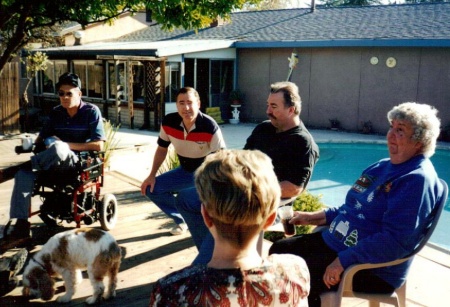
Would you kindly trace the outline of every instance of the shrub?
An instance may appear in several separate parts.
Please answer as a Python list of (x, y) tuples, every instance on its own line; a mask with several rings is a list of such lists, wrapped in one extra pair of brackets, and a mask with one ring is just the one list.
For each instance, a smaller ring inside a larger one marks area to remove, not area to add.
[(171, 170), (181, 165), (180, 164), (180, 163), (177, 155), (173, 147), (173, 145), (169, 145), (168, 152), (166, 157), (164, 161), (161, 165), (157, 173), (157, 175), (159, 175)]
[[(294, 211), (310, 212), (317, 211), (325, 207), (325, 206), (321, 200), (322, 195), (312, 195), (309, 191), (305, 190), (302, 194), (297, 197), (293, 203), (293, 207)], [(284, 233), (277, 231), (268, 231), (264, 233), (264, 238), (270, 241), (274, 242), (280, 239), (284, 238)], [(296, 225), (296, 235), (301, 234), (310, 233), (315, 226), (309, 225)]]
[[(301, 195), (297, 197), (293, 204), (294, 211), (311, 212), (317, 211), (323, 208), (324, 206), (321, 200), (322, 195), (313, 195), (308, 191), (304, 191)], [(314, 226), (308, 225), (300, 225), (295, 227), (298, 234), (310, 233)]]
[(103, 119), (104, 128), (106, 139), (103, 147), (104, 157), (104, 165), (106, 168), (110, 166), (110, 159), (112, 151), (116, 149), (119, 142), (119, 139), (115, 139), (115, 135), (118, 130), (120, 126), (121, 125), (115, 125), (113, 124), (108, 120)]

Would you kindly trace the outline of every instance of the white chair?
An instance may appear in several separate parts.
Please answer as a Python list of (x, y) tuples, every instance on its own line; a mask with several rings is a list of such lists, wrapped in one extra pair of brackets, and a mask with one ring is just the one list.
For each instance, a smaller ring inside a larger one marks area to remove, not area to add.
[(438, 201), (432, 212), (433, 217), (427, 228), (426, 232), (419, 243), (411, 254), (404, 258), (385, 263), (371, 264), (358, 264), (350, 266), (343, 272), (339, 286), (338, 291), (329, 291), (321, 294), (321, 307), (340, 307), (342, 302), (342, 298), (347, 297), (353, 297), (368, 300), (370, 307), (380, 306), (380, 303), (385, 303), (400, 307), (406, 307), (406, 282), (400, 287), (396, 289), (394, 293), (390, 294), (378, 294), (355, 292), (353, 290), (353, 276), (360, 270), (376, 268), (395, 265), (402, 263), (408, 260), (420, 251), (426, 244), (433, 232), (437, 224), (442, 211), (445, 205), (448, 195), (448, 187), (445, 181), (441, 179), (440, 180), (444, 187), (444, 191), (442, 196)]

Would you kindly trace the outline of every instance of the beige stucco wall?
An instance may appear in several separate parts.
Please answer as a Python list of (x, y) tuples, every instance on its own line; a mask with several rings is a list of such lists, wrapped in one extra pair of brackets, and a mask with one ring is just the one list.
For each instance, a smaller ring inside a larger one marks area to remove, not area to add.
[(72, 34), (76, 31), (82, 31), (84, 35), (80, 41), (82, 45), (88, 43), (108, 41), (108, 40), (115, 39), (122, 36), (148, 27), (148, 24), (145, 20), (145, 13), (137, 13), (136, 15), (126, 14), (122, 16), (118, 19), (113, 21), (113, 24), (105, 23), (98, 23), (87, 26), (83, 31), (80, 26), (69, 30), (69, 32), (64, 36), (65, 40), (65, 46), (73, 46), (75, 43), (75, 38)]
[[(326, 128), (330, 126), (329, 118), (337, 118), (344, 130), (355, 131), (361, 130), (361, 122), (371, 121), (375, 132), (386, 133), (388, 126), (385, 114), (394, 106), (405, 101), (415, 101), (433, 105), (438, 109), (443, 126), (450, 124), (450, 70), (450, 53), (448, 49), (406, 48), (326, 48), (317, 49), (310, 48), (306, 49), (297, 49), (299, 56), (299, 62), (292, 75), (292, 79), (299, 87), (303, 103), (301, 117), (308, 126)], [(238, 86), (245, 92), (246, 98), (245, 106), (242, 110), (242, 119), (256, 122), (266, 119), (265, 106), (270, 83), (286, 80), (288, 71), (288, 59), (293, 49), (243, 49), (239, 50)], [(397, 64), (392, 68), (387, 67), (386, 60), (390, 57), (395, 57)], [(373, 57), (378, 57), (378, 64), (372, 65), (369, 60)]]

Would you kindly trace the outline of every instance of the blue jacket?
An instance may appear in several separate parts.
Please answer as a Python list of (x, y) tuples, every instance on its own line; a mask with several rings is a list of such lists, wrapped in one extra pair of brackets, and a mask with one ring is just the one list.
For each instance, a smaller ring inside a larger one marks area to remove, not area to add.
[[(328, 230), (323, 232), (323, 239), (333, 250), (337, 251), (340, 261), (344, 268), (356, 263), (380, 263), (402, 258), (410, 254), (419, 241), (430, 214), (437, 200), (442, 194), (443, 188), (439, 181), (438, 176), (430, 160), (420, 155), (400, 164), (392, 164), (389, 159), (384, 159), (368, 167), (353, 185), (347, 194), (344, 204), (338, 208), (330, 208), (325, 211), (327, 222), (330, 226)], [(404, 283), (411, 261), (392, 267), (373, 270), (377, 275), (390, 284), (397, 288)]]

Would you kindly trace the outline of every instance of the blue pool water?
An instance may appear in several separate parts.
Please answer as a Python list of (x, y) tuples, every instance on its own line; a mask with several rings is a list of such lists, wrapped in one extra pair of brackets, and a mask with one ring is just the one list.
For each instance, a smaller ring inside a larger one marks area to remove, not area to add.
[[(314, 170), (308, 189), (314, 195), (322, 194), (322, 200), (326, 205), (334, 207), (340, 206), (343, 202), (347, 191), (365, 168), (374, 162), (388, 157), (388, 153), (386, 145), (382, 144), (336, 143), (319, 143), (320, 158)], [(447, 202), (438, 224), (430, 240), (430, 242), (440, 247), (450, 250), (450, 235), (448, 234), (450, 226), (450, 198)], [(444, 179), (450, 185), (450, 150), (439, 149), (431, 159), (440, 178)]]

